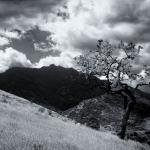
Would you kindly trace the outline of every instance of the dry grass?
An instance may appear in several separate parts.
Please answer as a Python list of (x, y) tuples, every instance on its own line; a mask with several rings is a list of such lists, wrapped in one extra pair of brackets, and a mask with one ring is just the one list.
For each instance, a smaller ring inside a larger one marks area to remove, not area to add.
[(49, 116), (49, 112), (48, 110), (37, 105), (29, 102), (23, 99), (11, 95), (4, 92), (0, 91), (0, 150), (148, 150), (149, 148), (148, 146), (144, 146), (138, 143), (131, 141), (123, 141), (119, 139), (115, 136), (108, 133), (95, 131), (84, 126), (76, 125), (71, 121), (67, 120), (66, 122), (65, 120), (55, 113), (52, 113), (53, 116)]

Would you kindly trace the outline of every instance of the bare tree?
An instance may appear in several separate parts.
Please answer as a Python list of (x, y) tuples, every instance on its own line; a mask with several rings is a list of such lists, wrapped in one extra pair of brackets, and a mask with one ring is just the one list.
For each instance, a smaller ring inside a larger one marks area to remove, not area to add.
[[(97, 50), (93, 51), (89, 51), (91, 50), (85, 52), (81, 55), (75, 58), (75, 59), (78, 69), (88, 75), (94, 75), (100, 77), (104, 77), (107, 82), (107, 93), (116, 94), (118, 94), (122, 96), (124, 100), (124, 113), (122, 119), (121, 125), (121, 129), (119, 135), (121, 139), (124, 139), (126, 131), (128, 120), (131, 112), (136, 103), (135, 90), (144, 85), (150, 85), (148, 81), (148, 76), (149, 78), (150, 74), (148, 67), (145, 65), (143, 65), (141, 72), (135, 73), (134, 68), (136, 60), (139, 56), (140, 50), (143, 49), (141, 46), (136, 46), (135, 44), (131, 43), (123, 43), (122, 41), (118, 44), (110, 44), (109, 42), (101, 40), (98, 40)], [(132, 84), (132, 89), (131, 87)]]

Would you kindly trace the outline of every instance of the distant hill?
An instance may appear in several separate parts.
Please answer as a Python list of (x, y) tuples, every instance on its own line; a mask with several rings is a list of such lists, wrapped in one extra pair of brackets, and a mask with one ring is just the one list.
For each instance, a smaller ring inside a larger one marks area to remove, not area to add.
[(95, 77), (92, 77), (88, 79), (86, 79), (84, 74), (79, 73), (75, 70), (71, 68), (64, 68), (60, 66), (51, 65), (48, 67), (43, 67), (39, 69), (35, 68), (12, 68), (3, 73), (0, 74), (0, 89), (1, 89), (27, 99), (34, 102), (42, 105), (46, 107), (53, 107), (60, 110), (65, 110), (72, 107), (77, 105), (80, 102), (85, 99), (95, 97), (105, 92), (100, 87), (104, 86), (104, 82), (99, 80)]

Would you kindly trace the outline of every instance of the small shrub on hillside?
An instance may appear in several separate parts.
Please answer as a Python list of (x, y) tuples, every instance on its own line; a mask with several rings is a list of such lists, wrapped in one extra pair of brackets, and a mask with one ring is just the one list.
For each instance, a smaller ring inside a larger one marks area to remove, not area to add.
[(41, 107), (38, 109), (39, 112), (44, 113), (45, 112), (45, 108)]

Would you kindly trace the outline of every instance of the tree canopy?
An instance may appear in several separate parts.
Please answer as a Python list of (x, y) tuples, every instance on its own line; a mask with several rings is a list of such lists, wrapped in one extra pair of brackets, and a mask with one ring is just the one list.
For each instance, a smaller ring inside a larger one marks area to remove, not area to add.
[(136, 89), (144, 85), (149, 85), (149, 81), (150, 71), (148, 67), (148, 66), (143, 64), (142, 67), (141, 71), (139, 72), (134, 71), (134, 69), (136, 61), (140, 56), (140, 52), (143, 47), (141, 46), (137, 46), (136, 44), (130, 43), (119, 42), (119, 44), (112, 44), (107, 41), (99, 40), (98, 39), (97, 49), (94, 51), (88, 50), (78, 57), (75, 58), (76, 64), (77, 62), (78, 70), (79, 70), (87, 74), (88, 75), (94, 75), (99, 77), (103, 77), (107, 80), (109, 85), (108, 87), (112, 90), (118, 90), (124, 87), (125, 84), (132, 85)]

